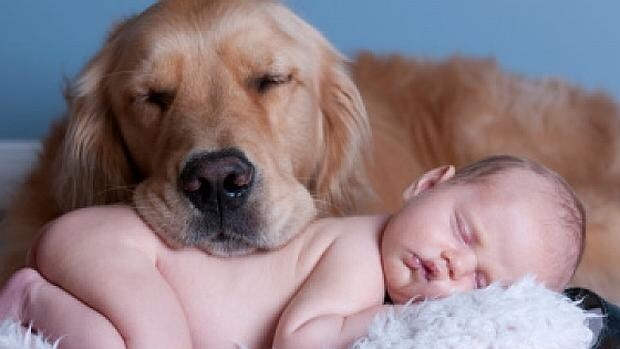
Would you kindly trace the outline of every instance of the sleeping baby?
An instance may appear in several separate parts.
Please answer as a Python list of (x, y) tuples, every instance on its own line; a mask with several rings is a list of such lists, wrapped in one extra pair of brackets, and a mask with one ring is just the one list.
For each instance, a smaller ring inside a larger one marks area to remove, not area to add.
[(563, 178), (546, 168), (528, 160), (507, 156), (495, 156), (478, 162), (456, 171), (451, 165), (431, 170), (404, 191), (404, 206), (396, 214), (320, 219), (308, 226), (305, 232), (279, 250), (229, 258), (218, 258), (192, 248), (172, 249), (165, 245), (129, 207), (117, 206), (86, 208), (63, 216), (46, 227), (31, 254), (33, 269), (23, 269), (13, 276), (0, 296), (0, 317), (12, 316), (32, 325), (51, 338), (61, 337), (60, 349), (96, 348), (177, 349), (234, 347), (239, 344), (253, 348), (345, 348), (365, 334), (372, 319), (383, 307), (385, 294), (396, 304), (441, 297), (498, 283), (508, 285), (530, 273), (549, 288), (561, 291), (571, 277), (583, 251), (585, 210)]

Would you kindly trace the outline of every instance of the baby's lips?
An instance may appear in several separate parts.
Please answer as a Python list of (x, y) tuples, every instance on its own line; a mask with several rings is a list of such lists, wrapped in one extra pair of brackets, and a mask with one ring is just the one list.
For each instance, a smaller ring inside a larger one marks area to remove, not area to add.
[(427, 276), (427, 280), (428, 278), (437, 279), (440, 273), (438, 266), (433, 262), (431, 261), (426, 261), (422, 260), (421, 264)]
[(423, 265), (423, 261), (418, 257), (414, 254), (411, 254), (411, 256), (405, 260), (405, 265), (414, 271), (417, 276), (421, 279), (429, 281), (428, 280), (428, 275), (427, 268)]

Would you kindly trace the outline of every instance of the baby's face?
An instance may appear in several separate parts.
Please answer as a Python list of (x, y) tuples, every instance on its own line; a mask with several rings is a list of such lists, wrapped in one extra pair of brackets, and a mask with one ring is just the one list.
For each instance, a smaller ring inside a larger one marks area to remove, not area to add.
[(492, 180), (492, 184), (457, 184), (441, 185), (431, 190), (427, 190), (413, 197), (403, 209), (392, 218), (385, 231), (382, 242), (382, 256), (387, 290), (395, 303), (403, 303), (414, 297), (419, 300), (438, 298), (455, 293), (485, 286), (492, 282), (511, 283), (528, 274), (533, 274), (541, 281), (550, 280), (552, 271), (547, 250), (554, 247), (544, 239), (545, 231), (551, 223), (549, 217), (553, 206), (540, 193), (542, 185), (539, 178), (524, 171), (510, 171)]

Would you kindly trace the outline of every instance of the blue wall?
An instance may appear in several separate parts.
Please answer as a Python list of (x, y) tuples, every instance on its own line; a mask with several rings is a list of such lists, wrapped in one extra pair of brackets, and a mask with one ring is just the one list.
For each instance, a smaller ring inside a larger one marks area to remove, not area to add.
[[(430, 57), (442, 57), (454, 53), (482, 56), (494, 56), (507, 69), (534, 77), (560, 76), (591, 89), (604, 89), (620, 99), (620, 0), (469, 0), (465, 1), (359, 0), (284, 0), (287, 4), (324, 33), (339, 49), (350, 55), (361, 49), (371, 49), (380, 53), (399, 52)], [(64, 77), (73, 77), (85, 62), (98, 48), (111, 24), (116, 20), (147, 7), (153, 0), (107, 0), (103, 1), (73, 0), (42, 1), (38, 0), (5, 1), (0, 7), (0, 62), (2, 82), (0, 88), (0, 139), (38, 138), (44, 135), (50, 121), (61, 113), (64, 107), (61, 92)]]

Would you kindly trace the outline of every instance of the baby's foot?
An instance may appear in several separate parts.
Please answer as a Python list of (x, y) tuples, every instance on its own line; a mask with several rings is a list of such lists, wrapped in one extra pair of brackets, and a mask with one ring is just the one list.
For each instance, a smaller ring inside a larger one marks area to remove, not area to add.
[(0, 292), (0, 322), (6, 319), (11, 319), (17, 321), (21, 321), (25, 320), (23, 316), (24, 307), (30, 293), (35, 285), (44, 280), (39, 273), (33, 269), (29, 268), (23, 268), (18, 271), (9, 279)]

